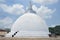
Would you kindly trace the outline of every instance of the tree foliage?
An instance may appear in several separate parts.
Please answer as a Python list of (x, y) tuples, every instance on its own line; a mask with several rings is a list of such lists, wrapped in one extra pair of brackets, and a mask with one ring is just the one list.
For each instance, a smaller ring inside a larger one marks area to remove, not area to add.
[(60, 35), (60, 25), (58, 25), (54, 27), (49, 27), (49, 31), (51, 34), (55, 33), (53, 34)]
[(5, 28), (5, 29), (7, 32), (8, 34), (11, 30), (9, 28)]

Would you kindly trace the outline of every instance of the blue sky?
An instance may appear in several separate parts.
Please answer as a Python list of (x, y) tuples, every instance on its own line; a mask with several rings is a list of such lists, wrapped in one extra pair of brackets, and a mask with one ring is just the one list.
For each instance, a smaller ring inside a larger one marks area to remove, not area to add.
[[(26, 7), (27, 9), (29, 5), (29, 1), (32, 1), (30, 0), (0, 0), (0, 25), (1, 29), (3, 26), (4, 28), (7, 27), (9, 28), (11, 25), (12, 27), (12, 25), (16, 20), (19, 16), (23, 15), (26, 9)], [(42, 0), (32, 0), (33, 6), (34, 7), (32, 7), (34, 11), (36, 11), (38, 15), (40, 15), (46, 22), (48, 26), (52, 26), (59, 25), (60, 23), (60, 0), (44, 0), (46, 1)], [(34, 10), (34, 9), (35, 9), (36, 10)], [(37, 10), (38, 10), (39, 11), (37, 11)]]

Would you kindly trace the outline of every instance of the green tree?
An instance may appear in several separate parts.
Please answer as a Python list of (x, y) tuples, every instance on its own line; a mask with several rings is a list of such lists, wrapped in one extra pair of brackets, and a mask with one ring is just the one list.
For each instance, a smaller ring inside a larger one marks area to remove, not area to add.
[(56, 25), (55, 27), (49, 27), (49, 32), (52, 34), (60, 35), (60, 25)]
[(55, 26), (54, 28), (56, 35), (60, 35), (60, 25)]
[(11, 30), (9, 28), (5, 28), (5, 29), (7, 32), (8, 34)]
[(54, 32), (55, 34), (54, 28), (55, 27), (49, 27), (49, 32), (53, 34)]

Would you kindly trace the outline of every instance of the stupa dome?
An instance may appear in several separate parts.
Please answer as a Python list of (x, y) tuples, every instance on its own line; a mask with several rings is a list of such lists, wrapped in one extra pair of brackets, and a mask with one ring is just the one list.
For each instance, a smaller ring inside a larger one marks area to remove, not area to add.
[(34, 37), (39, 37), (37, 36), (42, 37), (48, 37), (48, 28), (44, 20), (42, 19), (41, 18), (41, 17), (33, 13), (27, 13), (18, 18), (14, 24), (13, 25), (11, 29), (11, 30), (10, 34), (6, 34), (9, 35), (12, 37), (13, 34), (18, 31), (19, 32), (15, 35), (13, 36), (16, 37), (23, 37), (21, 36), (26, 37), (31, 37), (29, 36)]
[(16, 22), (14, 24), (11, 30), (12, 31), (20, 31), (18, 30), (23, 31), (41, 31), (39, 30), (43, 31), (44, 29), (44, 31), (48, 29), (45, 29), (47, 26), (44, 20), (42, 19), (41, 18), (41, 17), (35, 14), (31, 13), (27, 13), (18, 18)]

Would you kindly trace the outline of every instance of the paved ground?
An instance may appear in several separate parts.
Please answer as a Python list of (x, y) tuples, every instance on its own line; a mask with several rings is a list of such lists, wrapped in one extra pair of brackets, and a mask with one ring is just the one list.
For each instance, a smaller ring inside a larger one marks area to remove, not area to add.
[(7, 38), (3, 37), (5, 38), (0, 37), (0, 40), (60, 40), (60, 38)]

